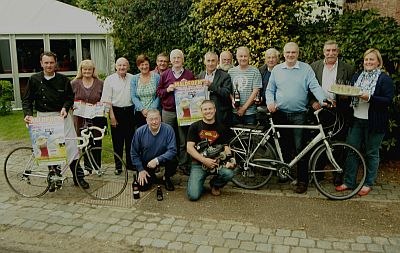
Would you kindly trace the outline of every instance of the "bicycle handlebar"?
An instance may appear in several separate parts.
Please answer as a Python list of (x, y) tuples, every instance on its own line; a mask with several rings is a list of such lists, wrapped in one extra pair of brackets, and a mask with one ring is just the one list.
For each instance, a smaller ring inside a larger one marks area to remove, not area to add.
[(92, 135), (92, 133), (90, 132), (88, 133), (89, 130), (95, 130), (100, 132), (101, 134), (101, 136), (92, 138), (95, 140), (99, 140), (103, 139), (105, 134), (106, 126), (103, 129), (96, 126), (92, 126), (81, 130), (81, 137), (79, 137), (77, 138), (83, 142), (82, 144), (78, 144), (78, 148), (82, 149), (82, 148), (86, 147), (89, 143), (90, 138)]

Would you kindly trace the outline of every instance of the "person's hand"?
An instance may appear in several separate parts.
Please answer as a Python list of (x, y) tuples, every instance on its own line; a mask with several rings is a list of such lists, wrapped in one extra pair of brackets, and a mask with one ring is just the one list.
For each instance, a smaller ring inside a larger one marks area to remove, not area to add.
[(141, 170), (143, 171), (139, 172), (138, 179), (139, 184), (142, 186), (146, 183), (147, 184), (148, 182), (147, 177), (151, 177), (150, 176), (146, 170)]
[(237, 115), (239, 116), (243, 116), (245, 114), (246, 110), (244, 107), (239, 107), (237, 111)]
[(171, 92), (174, 91), (175, 87), (174, 84), (170, 84), (167, 88), (167, 92)]
[(369, 99), (369, 93), (368, 92), (364, 92), (358, 97), (361, 99), (365, 101), (368, 101)]
[(207, 168), (212, 169), (219, 166), (219, 165), (216, 161), (216, 160), (209, 158), (205, 158), (202, 162)]
[(233, 158), (232, 158), (226, 163), (225, 167), (229, 169), (231, 169), (235, 168), (237, 164), (236, 165), (236, 160)]
[(209, 87), (211, 85), (211, 81), (209, 80), (203, 80), (203, 85), (205, 85)]
[(116, 127), (118, 124), (117, 120), (116, 120), (115, 116), (111, 116), (110, 114), (110, 123), (112, 127)]
[(143, 116), (146, 117), (147, 117), (148, 110), (146, 109), (144, 109), (141, 111)]
[(267, 107), (270, 113), (272, 113), (276, 112), (277, 108), (277, 105), (274, 103), (270, 104), (268, 104)]
[(312, 108), (315, 110), (317, 110), (321, 109), (321, 104), (320, 106), (319, 102), (315, 101), (317, 102), (315, 102), (312, 104)]
[(336, 105), (335, 101), (331, 99), (327, 99), (326, 101), (325, 99), (322, 106), (329, 108), (337, 107), (336, 106)]
[(152, 169), (156, 168), (157, 164), (157, 162), (155, 158), (153, 159), (148, 162), (147, 167)]
[(260, 95), (260, 97), (259, 100), (254, 102), (257, 106), (258, 105), (262, 103), (263, 99)]
[(67, 113), (65, 108), (62, 108), (60, 112), (60, 116), (63, 118), (66, 118), (68, 114), (69, 113)]
[(24, 117), (24, 122), (25, 122), (27, 129), (29, 126), (29, 124), (31, 124), (33, 120), (33, 116), (27, 115)]

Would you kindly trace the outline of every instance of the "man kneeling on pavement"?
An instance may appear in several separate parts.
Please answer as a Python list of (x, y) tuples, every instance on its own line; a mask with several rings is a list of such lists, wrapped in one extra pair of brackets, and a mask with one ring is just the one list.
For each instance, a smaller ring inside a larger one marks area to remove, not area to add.
[[(214, 177), (210, 180), (211, 194), (218, 197), (221, 194), (220, 189), (230, 181), (234, 175), (234, 171), (233, 170), (236, 165), (234, 158), (232, 158), (231, 150), (227, 144), (229, 139), (228, 129), (226, 129), (222, 123), (215, 121), (216, 109), (214, 102), (210, 100), (204, 100), (201, 105), (201, 111), (203, 116), (202, 120), (197, 121), (190, 126), (187, 137), (187, 151), (192, 157), (192, 164), (188, 182), (187, 193), (189, 200), (194, 201), (198, 200), (201, 196), (203, 191), (203, 187), (205, 180), (208, 175), (214, 174)], [(213, 158), (208, 157), (207, 152), (203, 151), (199, 144), (205, 142), (207, 147), (212, 147), (208, 150), (216, 151), (221, 147), (220, 154), (210, 156)], [(220, 160), (224, 160), (225, 164), (219, 164)]]
[(161, 116), (159, 110), (152, 109), (148, 111), (146, 119), (147, 124), (140, 127), (136, 131), (132, 141), (131, 154), (132, 162), (136, 169), (138, 174), (139, 190), (142, 191), (147, 191), (157, 179), (155, 174), (160, 167), (165, 167), (165, 189), (169, 191), (174, 191), (174, 186), (170, 178), (175, 174), (177, 165), (176, 155), (177, 153), (175, 134), (173, 128), (167, 124), (161, 122)]

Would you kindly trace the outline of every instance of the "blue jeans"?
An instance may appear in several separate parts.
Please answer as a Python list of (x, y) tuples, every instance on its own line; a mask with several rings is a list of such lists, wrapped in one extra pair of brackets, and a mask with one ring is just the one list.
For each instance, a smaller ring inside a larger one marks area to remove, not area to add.
[[(202, 165), (196, 163), (192, 163), (190, 174), (188, 182), (187, 193), (189, 200), (194, 201), (198, 200), (200, 198), (203, 191), (204, 183), (207, 176), (212, 174), (208, 172), (210, 171), (203, 170)], [(218, 174), (213, 177), (210, 181), (210, 187), (222, 188), (224, 186), (233, 178), (234, 174), (233, 170), (223, 167), (218, 170)]]
[(247, 125), (256, 125), (257, 120), (256, 119), (256, 114), (248, 115), (238, 116), (237, 113), (233, 113), (232, 125), (244, 124)]
[[(293, 154), (293, 150), (296, 155), (301, 152), (304, 145), (303, 138), (303, 129), (286, 129), (282, 128), (277, 130), (281, 133), (280, 134), (281, 138), (280, 143), (283, 155), (284, 161), (288, 163), (292, 160)], [(291, 113), (287, 112), (278, 111), (273, 114), (273, 119), (275, 124), (301, 125), (305, 125), (307, 112), (295, 112)], [(308, 169), (306, 164), (304, 156), (297, 164), (297, 177), (298, 181), (306, 184), (307, 186), (309, 181), (308, 174)]]
[[(365, 156), (367, 169), (366, 180), (364, 185), (369, 187), (373, 186), (375, 180), (377, 176), (377, 172), (379, 165), (380, 160), (379, 153), (379, 149), (385, 134), (383, 133), (379, 133), (369, 132), (368, 125), (368, 120), (355, 118), (354, 119), (353, 125), (350, 127), (346, 142), (351, 145), (355, 148), (361, 150), (362, 144), (365, 149)], [(357, 169), (359, 161), (353, 156), (349, 155), (346, 160), (344, 183), (347, 187), (354, 188), (356, 185), (356, 177)]]

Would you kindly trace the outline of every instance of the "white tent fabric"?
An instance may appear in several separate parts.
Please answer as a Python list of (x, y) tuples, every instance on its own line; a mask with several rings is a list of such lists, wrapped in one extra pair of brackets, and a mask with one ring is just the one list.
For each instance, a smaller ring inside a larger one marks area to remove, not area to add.
[(0, 34), (108, 34), (107, 27), (104, 27), (93, 13), (78, 8), (55, 0), (0, 0)]

